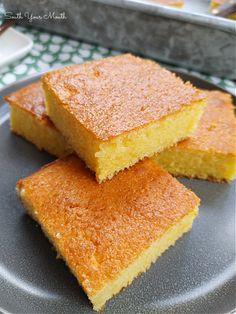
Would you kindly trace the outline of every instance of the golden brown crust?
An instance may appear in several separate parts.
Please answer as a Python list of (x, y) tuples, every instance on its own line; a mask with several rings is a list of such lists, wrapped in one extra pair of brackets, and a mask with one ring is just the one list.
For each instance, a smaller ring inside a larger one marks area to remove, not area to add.
[(108, 140), (108, 139), (160, 119), (165, 116), (181, 110), (187, 105), (191, 105), (204, 98), (203, 94), (189, 83), (185, 83), (179, 78), (169, 71), (161, 67), (156, 63), (152, 61), (139, 58), (128, 54), (116, 56), (89, 62), (79, 65), (68, 66), (62, 69), (47, 73), (42, 76), (42, 81), (54, 94), (58, 99), (62, 106), (75, 116), (78, 122), (82, 125), (96, 137), (101, 140)]
[(43, 91), (41, 85), (40, 81), (33, 83), (26, 86), (4, 97), (4, 99), (8, 102), (10, 106), (12, 105), (17, 106), (33, 115), (37, 117), (38, 119), (43, 120), (50, 125), (52, 125), (52, 123), (46, 113)]
[(226, 93), (218, 91), (207, 91), (208, 101), (204, 111), (196, 129), (189, 139), (180, 142), (177, 146), (181, 148), (210, 151), (222, 153), (227, 154), (236, 154), (236, 120), (234, 112), (234, 106), (230, 95)]
[(77, 157), (71, 155), (47, 165), (34, 174), (18, 182), (17, 188), (24, 191), (24, 199), (31, 204), (39, 222), (82, 285), (85, 290), (90, 296), (96, 294), (105, 283), (115, 278), (121, 270), (127, 267), (144, 250), (148, 248), (150, 244), (181, 219), (195, 209), (200, 201), (195, 194), (188, 190), (169, 174), (158, 167), (155, 163), (148, 159), (140, 162), (129, 169), (119, 173), (114, 178), (99, 185), (93, 175)]

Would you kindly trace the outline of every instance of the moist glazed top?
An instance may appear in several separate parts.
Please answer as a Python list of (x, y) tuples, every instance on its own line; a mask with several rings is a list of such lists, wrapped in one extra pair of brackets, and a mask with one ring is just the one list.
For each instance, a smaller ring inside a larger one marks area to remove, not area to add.
[(95, 137), (102, 140), (106, 140), (159, 119), (182, 109), (183, 106), (190, 105), (205, 97), (189, 83), (185, 83), (169, 71), (161, 67), (156, 62), (135, 57), (129, 54), (116, 56), (89, 62), (79, 65), (68, 66), (62, 69), (47, 73), (42, 76), (43, 83), (56, 95), (63, 106), (76, 117), (79, 123), (83, 125), (87, 130), (93, 133)]
[(165, 171), (161, 169), (152, 161), (147, 159), (138, 163), (132, 167), (119, 173), (111, 180), (98, 184), (94, 176), (76, 156), (72, 155), (47, 165), (32, 175), (18, 182), (17, 186), (19, 190), (24, 190), (24, 200), (30, 204), (35, 217), (58, 250), (89, 296), (96, 294), (104, 285), (118, 276), (121, 270), (125, 268), (133, 261), (159, 237), (186, 215), (193, 211), (200, 202), (195, 194), (186, 188)]
[(190, 138), (183, 141), (178, 144), (179, 147), (185, 147), (191, 149), (203, 150), (228, 154), (236, 154), (236, 119), (234, 111), (234, 106), (230, 95), (226, 93), (218, 91), (208, 91), (207, 94), (208, 100), (206, 106), (195, 131), (193, 133)]
[(19, 107), (38, 117), (40, 119), (44, 119), (49, 123), (51, 123), (46, 113), (43, 91), (40, 82), (35, 82), (24, 87), (4, 97), (4, 98), (10, 105), (14, 105)]

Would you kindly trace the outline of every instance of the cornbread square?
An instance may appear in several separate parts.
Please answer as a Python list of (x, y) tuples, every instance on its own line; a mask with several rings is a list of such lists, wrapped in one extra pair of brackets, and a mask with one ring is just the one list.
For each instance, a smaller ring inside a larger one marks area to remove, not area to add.
[(72, 151), (64, 138), (61, 134), (55, 127), (47, 115), (46, 112), (43, 93), (40, 81), (26, 86), (4, 97), (4, 99), (10, 104), (10, 123), (11, 131), (22, 136), (29, 141), (36, 145), (39, 149), (43, 149), (52, 154), (58, 156), (62, 156), (67, 154)]
[(155, 155), (153, 159), (157, 161), (161, 166), (174, 175), (201, 178), (216, 181), (230, 181), (235, 177), (236, 173), (236, 120), (232, 100), (230, 95), (219, 91), (207, 91), (208, 101), (204, 112), (196, 129), (189, 139), (182, 141), (175, 146)]
[(101, 310), (108, 299), (132, 282), (137, 275), (149, 268), (150, 264), (182, 235), (190, 229), (198, 211), (199, 200), (197, 196), (186, 188), (165, 171), (159, 168), (153, 161), (146, 159), (121, 172), (111, 180), (98, 184), (94, 176), (81, 160), (75, 156), (71, 155), (47, 165), (37, 172), (17, 182), (17, 191), (28, 213), (41, 225), (42, 229), (66, 263), (88, 296), (95, 310)]
[(163, 5), (171, 6), (179, 8), (182, 8), (184, 4), (184, 1), (182, 0), (147, 0), (145, 1), (152, 2)]
[(204, 95), (189, 83), (185, 83), (179, 78), (153, 61), (141, 59), (128, 54), (88, 62), (83, 64), (68, 66), (62, 69), (47, 73), (42, 76), (42, 82), (46, 100), (47, 113), (75, 151), (86, 163), (88, 167), (94, 171), (99, 182), (111, 177), (117, 172), (134, 164), (139, 160), (162, 150), (187, 137), (198, 121), (204, 105)]

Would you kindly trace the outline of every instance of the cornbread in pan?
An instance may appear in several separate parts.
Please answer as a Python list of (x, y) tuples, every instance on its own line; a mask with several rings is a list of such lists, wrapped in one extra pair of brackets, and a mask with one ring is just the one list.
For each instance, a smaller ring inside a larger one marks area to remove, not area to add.
[(210, 2), (210, 6), (211, 10), (212, 10), (222, 4), (226, 2), (225, 0), (211, 0)]
[(40, 82), (36, 82), (26, 86), (3, 98), (10, 104), (10, 125), (12, 132), (22, 136), (29, 141), (36, 145), (39, 149), (43, 149), (52, 154), (58, 156), (62, 156), (72, 151), (72, 150), (66, 142), (64, 138), (61, 134), (55, 127), (46, 114), (43, 93)]
[(181, 184), (169, 174), (157, 166), (153, 161), (146, 159), (119, 173), (111, 180), (98, 184), (94, 176), (78, 157), (71, 155), (45, 166), (35, 173), (17, 182), (17, 191), (27, 211), (41, 226), (44, 232), (68, 266), (88, 296), (95, 310), (101, 310), (107, 300), (131, 283), (138, 274), (145, 271), (158, 257), (184, 233), (190, 229), (198, 211), (199, 200), (197, 196)]
[(182, 0), (147, 0), (145, 1), (152, 2), (163, 5), (172, 6), (180, 8), (182, 8), (184, 4), (184, 1)]
[(185, 83), (179, 78), (153, 61), (141, 59), (128, 54), (88, 62), (83, 64), (68, 66), (62, 69), (47, 73), (42, 76), (42, 82), (45, 95), (47, 112), (49, 116), (77, 153), (86, 163), (88, 167), (94, 171), (99, 182), (111, 177), (117, 172), (134, 164), (139, 160), (162, 150), (187, 137), (196, 125), (202, 112), (204, 104), (204, 95), (189, 83)]
[[(210, 5), (210, 10), (212, 11), (218, 7), (220, 5), (228, 1), (226, 0), (211, 0)], [(227, 17), (231, 19), (236, 19), (236, 13), (233, 13), (228, 16)]]
[(234, 112), (234, 108), (230, 95), (219, 91), (208, 91), (208, 101), (204, 112), (196, 129), (189, 139), (182, 141), (175, 146), (155, 155), (153, 158), (163, 167), (172, 174), (177, 175), (217, 181), (230, 181), (235, 177), (236, 173), (236, 120)]

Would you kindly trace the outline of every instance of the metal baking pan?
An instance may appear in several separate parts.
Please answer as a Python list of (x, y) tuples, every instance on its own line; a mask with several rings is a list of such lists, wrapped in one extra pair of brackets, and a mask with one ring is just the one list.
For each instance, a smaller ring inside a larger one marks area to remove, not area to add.
[(25, 21), (23, 22), (56, 32), (97, 44), (124, 51), (129, 51), (159, 60), (166, 63), (173, 64), (222, 77), (236, 79), (236, 42), (235, 21), (213, 16), (208, 12), (209, 0), (185, 0), (185, 5), (183, 9), (161, 6), (154, 3), (142, 0), (41, 0), (36, 2), (32, 0), (4, 0), (6, 10), (12, 12), (29, 12), (36, 16), (43, 16), (53, 11), (56, 16), (65, 11), (66, 19), (35, 19), (31, 22)]

